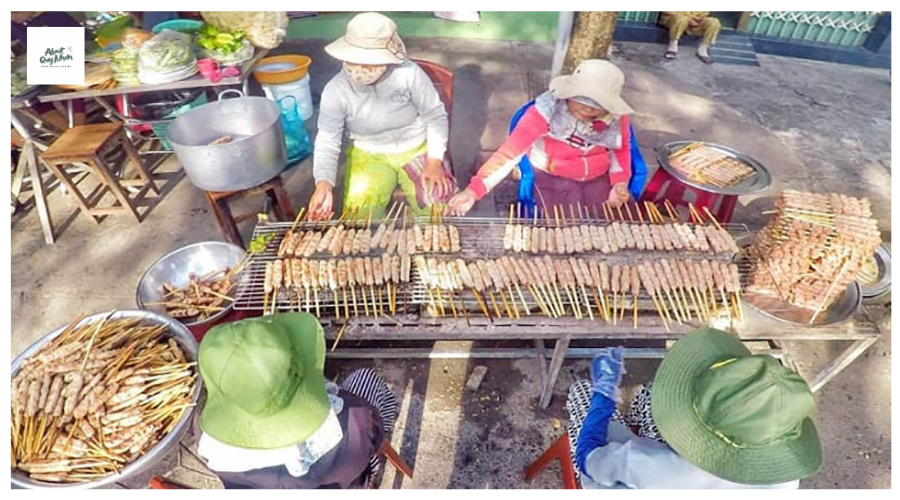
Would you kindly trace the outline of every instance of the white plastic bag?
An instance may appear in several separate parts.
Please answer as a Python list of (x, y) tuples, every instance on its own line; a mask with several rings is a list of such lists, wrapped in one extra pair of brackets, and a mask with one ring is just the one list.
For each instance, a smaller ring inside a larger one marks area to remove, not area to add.
[(254, 47), (250, 41), (246, 39), (243, 42), (241, 49), (230, 54), (226, 54), (214, 49), (213, 50), (201, 49), (201, 56), (211, 58), (219, 64), (223, 66), (236, 66), (252, 58), (255, 51)]
[(162, 83), (184, 79), (196, 73), (197, 69), (196, 59), (191, 36), (184, 33), (171, 30), (163, 30), (145, 43), (139, 48), (138, 69), (138, 77), (142, 83)]

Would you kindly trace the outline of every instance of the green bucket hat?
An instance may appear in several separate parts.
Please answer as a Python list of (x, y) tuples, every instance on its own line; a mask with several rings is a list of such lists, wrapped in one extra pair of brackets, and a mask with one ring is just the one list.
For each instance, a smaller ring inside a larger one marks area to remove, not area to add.
[(816, 428), (810, 418), (815, 406), (812, 394), (806, 382), (796, 373), (784, 367), (773, 356), (753, 355), (739, 340), (725, 332), (712, 329), (701, 329), (688, 334), (677, 342), (663, 359), (653, 383), (650, 412), (663, 438), (680, 456), (717, 477), (736, 483), (758, 485), (779, 484), (813, 475), (822, 465), (822, 451)]
[(205, 335), (199, 347), (199, 370), (208, 393), (206, 403), (200, 415), (200, 426), (203, 431), (219, 441), (242, 448), (265, 449), (281, 448), (302, 442), (315, 432), (326, 419), (330, 406), (323, 373), (325, 353), (325, 343), (322, 327), (313, 315), (306, 313), (283, 313), (261, 318), (255, 318), (216, 326)]

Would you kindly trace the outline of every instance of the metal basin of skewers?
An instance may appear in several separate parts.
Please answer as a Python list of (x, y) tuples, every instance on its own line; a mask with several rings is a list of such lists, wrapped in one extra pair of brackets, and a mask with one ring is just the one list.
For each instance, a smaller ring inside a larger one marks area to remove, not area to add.
[(882, 243), (877, 249), (875, 253), (861, 272), (857, 280), (861, 287), (862, 293), (864, 299), (872, 299), (881, 297), (890, 291), (891, 285), (891, 252), (887, 245)]
[[(817, 327), (836, 324), (850, 319), (862, 304), (862, 293), (858, 282), (850, 282), (837, 299), (833, 302), (818, 315), (813, 310), (800, 307), (786, 302), (775, 296), (759, 293), (745, 289), (743, 296), (744, 302), (764, 315), (776, 320), (797, 325)], [(742, 252), (738, 258), (738, 265), (742, 267), (752, 267), (748, 253), (749, 237), (741, 241)], [(746, 283), (742, 283), (745, 288)]]
[[(166, 301), (165, 283), (178, 288), (188, 286), (192, 276), (205, 276), (240, 264), (245, 255), (244, 250), (238, 246), (227, 242), (210, 241), (192, 244), (178, 249), (162, 257), (149, 267), (139, 281), (136, 293), (136, 302), (139, 308), (167, 316), (166, 306), (160, 304)], [(226, 299), (221, 305), (222, 309), (201, 320), (189, 318), (176, 319), (188, 327), (195, 327), (212, 323), (225, 316), (232, 310), (234, 302)]]
[(724, 195), (745, 195), (757, 192), (767, 188), (771, 183), (771, 174), (760, 162), (743, 153), (723, 145), (702, 141), (703, 146), (710, 148), (724, 154), (728, 157), (738, 160), (754, 170), (754, 174), (737, 183), (726, 187), (700, 182), (690, 178), (672, 165), (669, 160), (670, 155), (697, 141), (681, 140), (668, 143), (659, 148), (657, 152), (657, 161), (664, 170), (684, 184), (712, 193)]
[[(144, 454), (124, 467), (119, 473), (114, 473), (96, 480), (78, 483), (53, 483), (35, 480), (22, 471), (14, 468), (11, 471), (11, 483), (14, 488), (36, 489), (41, 488), (96, 488), (123, 481), (148, 469), (167, 454), (179, 441), (190, 425), (193, 414), (193, 407), (185, 412), (172, 430)], [(151, 324), (166, 325), (173, 339), (177, 342), (189, 361), (197, 361), (198, 347), (196, 340), (187, 328), (179, 322), (172, 319), (149, 311), (126, 310), (115, 312), (109, 319), (134, 318), (141, 318)], [(68, 325), (63, 325), (46, 334), (18, 355), (11, 364), (11, 378), (17, 374), (23, 362), (44, 345), (60, 335)], [(79, 324), (94, 323), (108, 316), (108, 311), (85, 317)], [(202, 381), (198, 375), (195, 381), (196, 387), (190, 403), (197, 404), (202, 390)]]

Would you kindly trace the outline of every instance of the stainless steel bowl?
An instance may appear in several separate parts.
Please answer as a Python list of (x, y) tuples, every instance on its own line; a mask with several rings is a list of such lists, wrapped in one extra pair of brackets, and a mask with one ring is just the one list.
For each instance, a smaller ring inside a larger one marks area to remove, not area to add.
[[(182, 417), (170, 433), (143, 455), (122, 469), (120, 473), (110, 475), (98, 480), (83, 483), (67, 484), (49, 483), (30, 479), (26, 474), (15, 469), (11, 470), (11, 483), (14, 488), (96, 488), (124, 480), (147, 469), (163, 457), (178, 443), (190, 424), (195, 407), (191, 407)], [(162, 324), (167, 326), (169, 332), (181, 348), (189, 360), (196, 361), (198, 353), (198, 344), (188, 329), (176, 320), (147, 311), (127, 310), (115, 312), (110, 319), (139, 317), (154, 325)], [(68, 325), (63, 325), (42, 337), (15, 358), (11, 366), (11, 378), (15, 376), (24, 360), (46, 343), (57, 337)], [(202, 379), (197, 375), (195, 389), (191, 402), (197, 404), (202, 390)], [(109, 313), (100, 313), (84, 318), (80, 324), (93, 323), (107, 316)]]
[[(237, 245), (225, 242), (212, 241), (192, 244), (178, 249), (162, 257), (149, 267), (139, 281), (136, 293), (136, 303), (139, 308), (166, 315), (165, 306), (145, 306), (144, 304), (163, 302), (165, 293), (162, 284), (167, 283), (177, 287), (186, 286), (189, 282), (191, 273), (200, 276), (229, 267), (234, 267), (244, 257), (245, 251)], [(188, 327), (198, 326), (213, 322), (225, 316), (233, 308), (233, 302), (228, 302), (223, 310), (201, 321), (183, 322)]]
[(858, 280), (862, 291), (863, 299), (871, 299), (878, 298), (888, 293), (891, 288), (891, 254), (890, 249), (886, 244), (882, 243), (876, 250), (872, 258), (878, 273), (876, 280), (871, 283), (864, 283)]

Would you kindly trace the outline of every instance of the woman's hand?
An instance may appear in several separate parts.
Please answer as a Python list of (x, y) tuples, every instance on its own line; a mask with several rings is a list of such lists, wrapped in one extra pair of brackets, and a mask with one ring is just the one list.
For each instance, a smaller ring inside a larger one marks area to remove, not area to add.
[(631, 198), (628, 190), (627, 183), (622, 182), (614, 185), (610, 191), (608, 201), (612, 208), (618, 207), (625, 203)]
[(423, 184), (427, 192), (432, 193), (436, 199), (442, 199), (451, 193), (453, 186), (452, 181), (448, 177), (444, 175), (442, 160), (438, 159), (428, 158), (426, 165), (422, 173), (422, 178)]
[(471, 189), (466, 188), (452, 197), (447, 204), (444, 211), (445, 215), (456, 216), (464, 216), (472, 207), (476, 200), (476, 195)]
[(308, 212), (310, 220), (324, 220), (328, 219), (332, 216), (333, 208), (333, 188), (332, 184), (326, 181), (320, 181), (316, 183), (316, 187), (309, 201)]

